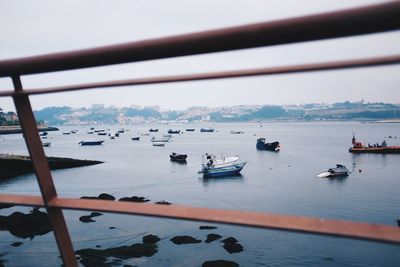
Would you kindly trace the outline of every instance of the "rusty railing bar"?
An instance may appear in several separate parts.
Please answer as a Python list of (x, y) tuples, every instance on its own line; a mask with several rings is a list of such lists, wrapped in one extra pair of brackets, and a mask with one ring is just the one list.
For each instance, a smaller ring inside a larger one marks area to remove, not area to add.
[(399, 64), (400, 62), (400, 55), (390, 55), (392, 56), (375, 57), (373, 58), (348, 60), (307, 64), (276, 67), (270, 67), (229, 71), (191, 74), (154, 77), (109, 81), (53, 87), (47, 88), (25, 89), (22, 91), (16, 91), (10, 90), (4, 91), (0, 91), (0, 97), (21, 95), (22, 94), (32, 95), (65, 92), (80, 90), (96, 89), (100, 88), (142, 85), (165, 83), (182, 82), (201, 80), (247, 77), (255, 76), (270, 75), (311, 72), (333, 70), (349, 69), (353, 68), (372, 67)]
[[(57, 197), (50, 202), (48, 206), (52, 208), (64, 209), (98, 211), (122, 214), (167, 218), (183, 220), (202, 221), (253, 227), (286, 231), (301, 232), (321, 235), (336, 236), (348, 238), (390, 243), (400, 244), (400, 232), (397, 227), (393, 226), (378, 224), (330, 219), (325, 219), (312, 217), (287, 215), (262, 212), (241, 211), (216, 209), (193, 207), (175, 204), (170, 206), (127, 202), (96, 200), (61, 198)], [(41, 197), (0, 194), (0, 202), (9, 204), (41, 206)]]
[(0, 61), (0, 77), (41, 73), (101, 66), (108, 65), (166, 58), (251, 48), (325, 39), (351, 36), (396, 30), (400, 29), (400, 1), (393, 1), (379, 4), (319, 14), (227, 28), (146, 40), (102, 47), (13, 59)]
[[(67, 266), (78, 266), (76, 261), (72, 244), (61, 208), (48, 207), (48, 203), (57, 196), (56, 190), (52, 178), (49, 167), (38, 132), (35, 119), (32, 110), (28, 95), (15, 95), (13, 98), (19, 120), (34, 169), (40, 189), (43, 201), (49, 215), (49, 218), (58, 247), (64, 263)], [(23, 90), (22, 84), (19, 76), (13, 76), (12, 79), (15, 91), (22, 92)]]

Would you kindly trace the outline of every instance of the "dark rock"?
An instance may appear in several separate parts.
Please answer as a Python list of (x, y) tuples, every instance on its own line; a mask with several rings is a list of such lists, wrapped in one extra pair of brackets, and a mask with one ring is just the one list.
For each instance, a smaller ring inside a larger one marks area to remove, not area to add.
[(171, 203), (166, 201), (157, 201), (159, 202), (155, 202), (155, 204), (166, 205), (171, 205)]
[(137, 202), (141, 202), (140, 203), (151, 201), (150, 200), (145, 198), (146, 197), (133, 196), (131, 197), (124, 197), (119, 199), (119, 201)]
[(331, 257), (324, 257), (321, 259), (332, 262), (335, 260)]
[(237, 262), (222, 260), (215, 260), (213, 261), (207, 261), (202, 264), (202, 267), (239, 267), (239, 264), (235, 263)]
[(79, 221), (83, 222), (84, 223), (96, 222), (93, 220), (92, 221), (92, 216), (88, 215), (87, 216), (83, 216), (79, 217)]
[(210, 233), (212, 234), (208, 234), (207, 237), (206, 241), (204, 242), (208, 243), (212, 243), (211, 242), (221, 238), (223, 236), (219, 236), (221, 235)]
[(22, 245), (24, 243), (22, 242), (15, 242), (11, 244), (11, 246), (16, 247), (18, 247)]
[(117, 228), (112, 226), (108, 228), (111, 230), (111, 229), (115, 229)]
[(231, 237), (228, 237), (222, 241), (224, 244), (224, 246), (223, 246), (226, 251), (230, 253), (238, 253), (242, 251), (243, 251), (243, 246), (240, 244), (238, 242), (235, 238)]
[(185, 244), (201, 243), (201, 240), (198, 240), (190, 236), (176, 236), (170, 239), (173, 243), (178, 245)]
[(33, 239), (34, 236), (39, 235), (44, 235), (48, 233), (52, 230), (48, 217), (47, 213), (42, 212), (35, 208), (29, 214), (25, 214), (20, 212), (15, 212), (8, 216), (0, 216), (0, 230), (8, 231), (13, 235), (20, 238), (29, 238)]
[(98, 197), (98, 199), (106, 200), (110, 200), (114, 201), (115, 199), (115, 197), (109, 194), (105, 193), (101, 193)]
[(116, 258), (113, 260), (122, 260), (131, 258), (150, 257), (157, 253), (157, 246), (153, 244), (141, 244), (137, 243), (129, 246), (123, 246), (106, 249), (82, 249), (75, 252), (77, 254), (81, 256), (80, 263), (84, 266), (88, 267), (95, 266), (112, 266), (107, 261), (107, 257), (111, 257)]
[(199, 226), (199, 229), (202, 230), (208, 230), (217, 229), (217, 227), (213, 226)]
[(236, 243), (239, 241), (237, 240), (233, 237), (229, 237), (221, 241), (224, 243)]
[(155, 244), (159, 241), (161, 240), (158, 236), (150, 234), (143, 237), (143, 243), (146, 244)]
[(243, 246), (241, 244), (237, 243), (225, 243), (223, 247), (226, 251), (232, 254), (233, 253), (238, 253), (243, 251)]

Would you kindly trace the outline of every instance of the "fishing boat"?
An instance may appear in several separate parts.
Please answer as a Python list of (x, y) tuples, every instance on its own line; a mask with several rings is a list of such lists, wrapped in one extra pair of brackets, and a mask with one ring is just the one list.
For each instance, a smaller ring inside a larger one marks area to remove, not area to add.
[(332, 177), (345, 176), (349, 175), (350, 172), (349, 171), (345, 166), (337, 163), (335, 168), (331, 168), (326, 172), (321, 173), (316, 177), (323, 178)]
[(158, 132), (159, 129), (153, 128), (152, 128), (148, 131), (151, 132)]
[(140, 139), (139, 135), (138, 137), (132, 137), (131, 140), (134, 141), (139, 141)]
[(358, 142), (357, 143), (356, 138), (354, 134), (352, 140), (353, 147), (349, 148), (349, 152), (352, 153), (370, 153), (391, 154), (396, 154), (400, 153), (400, 146), (388, 146), (385, 140), (380, 144), (377, 143), (372, 145), (370, 143), (366, 146), (361, 143), (362, 142)]
[(181, 154), (173, 152), (173, 153), (170, 154), (170, 160), (173, 161), (182, 162), (186, 162), (187, 156), (187, 154)]
[(81, 141), (77, 144), (80, 144), (82, 146), (87, 146), (102, 145), (104, 141), (105, 140), (95, 141), (82, 141), (84, 140)]
[(152, 142), (152, 145), (155, 146), (161, 147), (165, 146), (165, 142)]
[(168, 130), (168, 134), (179, 134), (180, 132), (180, 130), (176, 130), (170, 129)]
[(186, 131), (191, 132), (195, 131), (195, 129), (193, 128), (189, 128), (187, 129), (186, 130)]
[(202, 128), (201, 127), (200, 132), (214, 132), (215, 129), (211, 128)]
[(161, 142), (165, 143), (170, 141), (172, 137), (168, 136), (164, 136), (159, 138), (157, 138), (153, 136), (151, 139), (151, 142), (159, 143)]
[(203, 155), (202, 160), (202, 170), (197, 173), (201, 174), (205, 177), (218, 177), (239, 174), (240, 172), (247, 163), (247, 161), (242, 161), (239, 156), (223, 157), (217, 158), (215, 155), (206, 153), (208, 154)]
[(259, 150), (277, 151), (281, 150), (280, 149), (280, 145), (278, 141), (273, 142), (269, 143), (266, 143), (266, 139), (264, 138), (259, 138), (258, 140), (257, 138), (256, 149)]

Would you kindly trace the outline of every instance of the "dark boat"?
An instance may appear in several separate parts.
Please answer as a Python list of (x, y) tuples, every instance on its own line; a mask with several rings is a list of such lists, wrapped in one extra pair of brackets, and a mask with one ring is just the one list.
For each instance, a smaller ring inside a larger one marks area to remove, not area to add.
[(61, 134), (66, 135), (70, 135), (72, 133), (68, 132), (64, 132)]
[(186, 130), (186, 131), (191, 132), (195, 131), (195, 129), (193, 128), (189, 128), (187, 129)]
[(376, 144), (372, 145), (368, 144), (367, 146), (363, 145), (361, 142), (357, 142), (355, 136), (353, 136), (352, 141), (353, 146), (349, 150), (350, 153), (369, 153), (390, 154), (399, 154), (400, 152), (400, 146), (387, 146), (386, 141), (384, 141), (380, 144)]
[(179, 134), (180, 132), (180, 130), (176, 130), (170, 129), (168, 130), (168, 134)]
[(148, 131), (151, 132), (158, 132), (159, 129), (153, 128), (155, 129), (152, 128)]
[(211, 128), (202, 128), (201, 127), (200, 132), (214, 132), (215, 129)]
[(257, 138), (256, 148), (259, 150), (277, 151), (279, 151), (280, 147), (280, 145), (278, 141), (273, 142), (271, 143), (267, 143), (265, 142), (265, 138), (259, 138), (258, 140)]
[(170, 160), (172, 161), (185, 162), (187, 157), (187, 154), (181, 154), (173, 152), (174, 153), (170, 154)]
[(99, 132), (98, 135), (103, 135), (104, 136), (108, 134), (105, 132)]
[(39, 134), (41, 136), (47, 136), (48, 134), (49, 133), (45, 131)]
[(140, 139), (140, 137), (132, 137), (131, 140), (134, 141), (139, 141)]
[(99, 140), (101, 141), (81, 141), (78, 143), (82, 146), (90, 146), (99, 145), (103, 145), (101, 144), (105, 141), (103, 140)]

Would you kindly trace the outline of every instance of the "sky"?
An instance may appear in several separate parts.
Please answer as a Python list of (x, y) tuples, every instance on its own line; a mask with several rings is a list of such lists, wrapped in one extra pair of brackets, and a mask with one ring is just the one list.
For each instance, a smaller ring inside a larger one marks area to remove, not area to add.
[[(177, 0), (161, 1), (141, 0), (131, 1), (101, 1), (5, 0), (0, 0), (0, 60), (116, 44), (232, 26), (268, 21), (383, 2), (374, 0), (340, 0), (332, 1), (310, 0), (234, 0), (213, 0), (191, 1)], [(139, 105), (144, 106), (157, 105), (164, 109), (183, 109), (194, 106), (270, 105), (313, 103), (333, 103), (347, 100), (354, 101), (364, 100), (374, 102), (400, 103), (400, 66), (390, 66), (347, 70), (216, 80), (102, 89), (65, 93), (31, 96), (33, 110), (51, 106), (89, 107), (94, 103), (119, 106)], [(22, 76), (23, 87), (28, 89), (80, 83), (155, 76), (265, 67), (400, 54), (400, 31), (385, 33), (262, 48), (134, 63), (37, 75)], [(6, 110), (15, 110), (11, 98), (0, 98), (0, 107)], [(13, 89), (10, 79), (0, 78), (0, 90)]]

